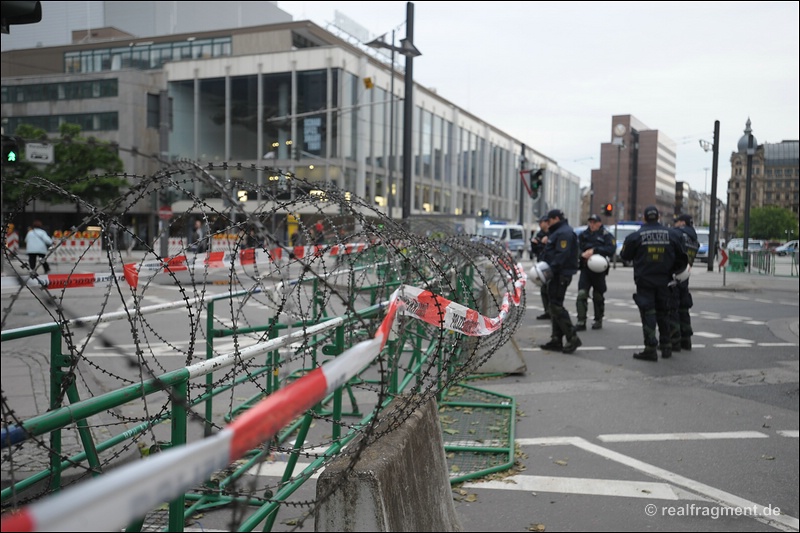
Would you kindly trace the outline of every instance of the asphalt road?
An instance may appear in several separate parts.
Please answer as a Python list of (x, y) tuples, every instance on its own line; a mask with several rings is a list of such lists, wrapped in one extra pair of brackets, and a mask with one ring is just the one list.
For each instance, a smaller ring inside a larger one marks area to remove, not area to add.
[[(527, 313), (515, 337), (526, 372), (473, 382), (478, 387), (516, 397), (518, 409), (516, 436), (520, 468), (495, 480), (461, 484), (453, 492), (463, 531), (798, 531), (799, 504), (798, 451), (798, 278), (708, 272), (701, 265), (692, 276), (694, 348), (655, 363), (635, 360), (630, 356), (641, 348), (642, 336), (638, 312), (632, 301), (632, 269), (619, 266), (610, 272), (604, 329), (580, 333), (584, 345), (571, 355), (543, 351), (537, 347), (549, 338), (549, 323), (535, 320), (542, 311), (537, 286), (527, 284)], [(5, 327), (46, 322), (37, 301), (17, 301)], [(153, 326), (177, 342), (192, 326), (185, 310)], [(96, 346), (86, 352), (115, 373), (124, 374), (126, 364)], [(104, 305), (100, 290), (89, 290), (75, 313), (80, 317)], [(175, 300), (175, 288), (167, 285), (150, 289), (154, 302)], [(47, 362), (30, 359), (31, 379), (42, 386)], [(3, 357), (3, 391), (18, 400), (15, 390), (31, 385), (6, 382), (8, 357)], [(203, 531), (226, 530), (225, 523), (206, 516)], [(568, 291), (567, 306), (574, 314), (577, 277)], [(159, 357), (169, 368), (183, 365), (178, 351), (174, 357)], [(275, 531), (295, 529), (291, 521), (276, 523)], [(110, 338), (121, 325), (103, 325)], [(101, 373), (94, 377), (102, 389), (104, 379), (115, 381)], [(313, 530), (313, 519), (298, 529)]]
[[(524, 374), (476, 382), (476, 386), (516, 397), (518, 409), (517, 439), (520, 470), (501, 480), (464, 484), (456, 494), (464, 531), (798, 531), (798, 279), (775, 279), (729, 275), (723, 287), (721, 274), (698, 269), (692, 278), (694, 343), (692, 351), (675, 353), (671, 359), (652, 362), (634, 360), (631, 355), (643, 345), (638, 311), (632, 303), (632, 270), (619, 267), (610, 273), (604, 329), (580, 333), (584, 345), (571, 355), (542, 351), (537, 346), (549, 338), (549, 324), (534, 319), (542, 310), (537, 291), (528, 291), (526, 326), (516, 335), (527, 369)], [(568, 292), (567, 306), (573, 313), (577, 279)]]

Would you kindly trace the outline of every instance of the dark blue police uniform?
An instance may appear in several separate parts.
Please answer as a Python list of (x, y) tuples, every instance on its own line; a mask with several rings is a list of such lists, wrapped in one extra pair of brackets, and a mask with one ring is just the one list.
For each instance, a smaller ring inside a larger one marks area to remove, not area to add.
[[(548, 263), (553, 275), (552, 279), (547, 285), (552, 328), (550, 341), (541, 346), (543, 349), (573, 353), (581, 344), (569, 314), (564, 307), (564, 300), (567, 289), (573, 277), (578, 271), (578, 248), (577, 237), (573, 229), (567, 222), (562, 211), (555, 209), (550, 211), (547, 215), (550, 223), (547, 242), (541, 256), (542, 260)], [(566, 337), (566, 345), (562, 342)]]
[[(578, 293), (576, 302), (577, 314), (576, 328), (580, 331), (585, 330), (588, 308), (589, 292), (591, 288), (594, 313), (594, 321), (591, 329), (601, 329), (604, 315), (604, 295), (607, 290), (606, 278), (608, 271), (598, 273), (589, 269), (587, 261), (581, 255), (586, 251), (592, 249), (594, 254), (609, 258), (613, 257), (616, 246), (616, 242), (613, 236), (602, 224), (595, 232), (588, 228), (581, 233), (578, 237), (580, 253), (580, 274), (578, 284)], [(597, 215), (591, 215), (590, 221), (601, 221)]]
[(625, 238), (620, 256), (625, 261), (632, 261), (636, 292), (633, 296), (634, 301), (639, 309), (642, 322), (645, 348), (643, 352), (634, 354), (634, 358), (652, 361), (658, 361), (657, 347), (661, 348), (662, 358), (669, 358), (672, 354), (671, 334), (668, 314), (670, 303), (670, 289), (669, 284), (673, 279), (673, 273), (682, 271), (688, 263), (688, 257), (684, 250), (682, 240), (677, 232), (660, 224), (658, 209), (654, 206), (647, 206), (644, 212), (645, 222), (642, 227)]

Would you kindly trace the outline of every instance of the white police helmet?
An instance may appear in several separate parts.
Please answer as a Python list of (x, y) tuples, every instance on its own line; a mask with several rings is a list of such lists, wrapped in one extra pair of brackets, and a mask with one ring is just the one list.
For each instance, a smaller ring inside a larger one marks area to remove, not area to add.
[(680, 282), (688, 280), (690, 276), (691, 270), (691, 266), (687, 265), (685, 269), (683, 271), (673, 274), (674, 279)]
[(609, 263), (607, 258), (601, 255), (593, 254), (587, 261), (587, 265), (589, 269), (593, 272), (598, 273), (602, 273), (606, 271), (609, 267)]
[(533, 280), (536, 285), (541, 286), (547, 283), (552, 279), (553, 275), (552, 271), (547, 263), (543, 261), (540, 261), (533, 266), (530, 271), (530, 274)]

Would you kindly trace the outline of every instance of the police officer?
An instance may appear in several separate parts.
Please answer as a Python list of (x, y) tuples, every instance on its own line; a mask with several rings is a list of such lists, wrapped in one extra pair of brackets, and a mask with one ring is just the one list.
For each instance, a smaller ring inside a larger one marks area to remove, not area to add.
[(603, 225), (599, 215), (593, 214), (588, 219), (588, 228), (581, 233), (578, 238), (580, 252), (580, 272), (576, 304), (577, 310), (577, 318), (576, 327), (577, 331), (585, 331), (588, 308), (589, 291), (592, 290), (592, 295), (594, 314), (593, 330), (601, 329), (604, 315), (604, 294), (607, 290), (606, 279), (608, 269), (600, 273), (591, 270), (588, 266), (588, 259), (594, 255), (599, 255), (608, 259), (615, 253), (616, 242), (613, 236)]
[(640, 229), (632, 233), (625, 238), (620, 256), (624, 261), (632, 261), (636, 292), (633, 296), (634, 301), (639, 309), (643, 327), (644, 341), (644, 350), (632, 356), (637, 359), (652, 361), (658, 361), (657, 347), (661, 349), (661, 358), (669, 358), (672, 354), (671, 336), (669, 319), (670, 293), (669, 283), (673, 280), (673, 274), (684, 270), (688, 264), (688, 258), (678, 232), (659, 223), (659, 213), (657, 208), (651, 205), (646, 207), (643, 214), (644, 222)]
[[(564, 308), (564, 300), (567, 289), (573, 277), (578, 271), (578, 247), (577, 236), (566, 220), (562, 211), (558, 209), (553, 209), (548, 212), (549, 229), (546, 243), (540, 259), (548, 264), (552, 273), (552, 278), (547, 285), (552, 328), (551, 337), (549, 342), (541, 346), (542, 349), (567, 353), (573, 353), (582, 344), (572, 323), (569, 312)], [(566, 344), (563, 344), (563, 338), (566, 338)]]
[[(535, 257), (537, 261), (543, 261), (541, 257), (548, 239), (547, 239), (549, 224), (549, 220), (547, 215), (542, 215), (539, 219), (539, 230), (531, 239), (531, 260)], [(536, 316), (537, 320), (550, 320), (549, 307), (549, 299), (547, 293), (548, 289), (546, 285), (542, 285), (540, 291), (544, 312), (542, 315)]]
[[(672, 304), (670, 308), (670, 315), (672, 338), (672, 352), (678, 352), (682, 349), (692, 350), (691, 337), (693, 333), (689, 311), (693, 304), (692, 296), (689, 290), (689, 282), (688, 278), (682, 281), (676, 279), (672, 288)], [(692, 266), (700, 246), (691, 215), (683, 214), (675, 220), (674, 227), (679, 232), (684, 242), (684, 247), (688, 256), (689, 265)]]

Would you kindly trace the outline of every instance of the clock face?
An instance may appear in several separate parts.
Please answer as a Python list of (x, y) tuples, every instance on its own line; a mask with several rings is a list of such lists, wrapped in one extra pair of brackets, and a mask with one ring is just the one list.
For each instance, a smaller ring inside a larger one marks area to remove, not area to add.
[(616, 124), (614, 128), (614, 134), (617, 136), (624, 136), (626, 132), (626, 127), (622, 124)]

